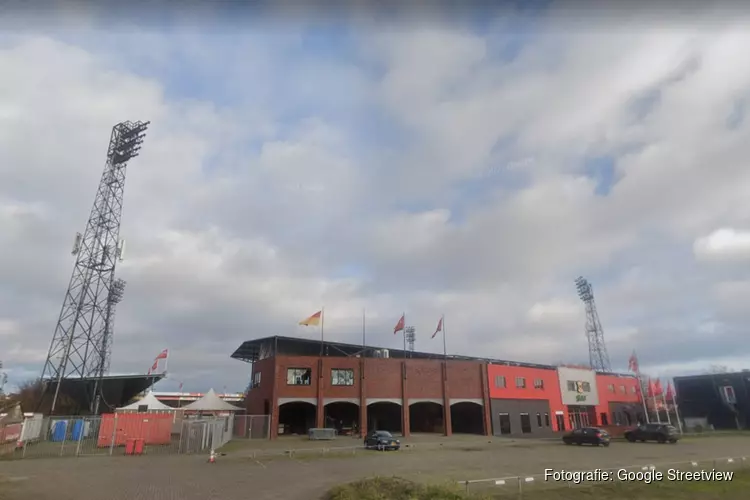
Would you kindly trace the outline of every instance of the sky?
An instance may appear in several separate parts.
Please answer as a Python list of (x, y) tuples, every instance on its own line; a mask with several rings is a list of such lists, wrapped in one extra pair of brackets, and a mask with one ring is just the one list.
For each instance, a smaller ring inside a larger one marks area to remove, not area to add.
[(642, 11), (602, 3), (595, 9), (546, 1), (521, 9), (510, 3), (490, 8), (477, 2), (451, 8), (427, 1), (407, 12), (354, 3), (352, 7), (303, 10), (291, 1), (284, 8), (154, 7), (114, 19), (117, 11), (92, 2), (59, 2), (53, 11), (10, 6), (0, 22), (0, 352), (11, 387), (40, 375), (74, 263), (70, 250), (76, 232), (83, 232), (102, 170), (111, 127), (124, 120), (152, 121), (140, 155), (128, 167), (121, 234), (128, 247), (116, 274), (128, 283), (116, 315), (112, 373), (145, 373), (162, 348), (170, 351), (169, 374), (156, 390), (245, 390), (251, 367), (228, 356), (245, 340), (274, 335), (319, 339), (320, 332), (297, 323), (325, 306), (325, 339), (359, 343), (365, 309), (368, 343), (396, 349), (403, 343), (392, 331), (402, 312), (416, 329), (416, 350), (442, 353), (442, 341), (429, 338), (444, 314), (448, 353), (543, 363), (586, 363), (585, 310), (572, 281), (583, 274), (592, 284), (613, 369), (626, 372), (630, 353), (637, 349), (643, 371), (664, 377), (704, 371), (714, 365), (750, 369), (746, 299), (750, 290), (750, 128), (744, 114), (750, 98), (750, 42), (745, 13), (724, 9), (665, 12), (653, 6)]

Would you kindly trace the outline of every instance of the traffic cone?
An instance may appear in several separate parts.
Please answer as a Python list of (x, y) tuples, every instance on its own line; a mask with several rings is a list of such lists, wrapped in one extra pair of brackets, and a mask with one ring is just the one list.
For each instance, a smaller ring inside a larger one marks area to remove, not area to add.
[(215, 463), (216, 459), (216, 455), (214, 450), (212, 448), (209, 458), (208, 463)]

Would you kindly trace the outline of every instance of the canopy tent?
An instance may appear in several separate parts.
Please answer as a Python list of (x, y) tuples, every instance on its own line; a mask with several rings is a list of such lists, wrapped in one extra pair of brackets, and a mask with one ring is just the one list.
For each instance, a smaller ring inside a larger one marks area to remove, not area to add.
[(177, 410), (163, 403), (156, 398), (150, 390), (149, 393), (143, 398), (122, 408), (118, 408), (117, 411), (143, 411), (143, 407), (146, 406), (145, 411), (173, 411)]
[(190, 404), (183, 407), (182, 409), (186, 411), (216, 412), (221, 411), (239, 411), (244, 409), (236, 406), (235, 406), (224, 401), (216, 395), (213, 389), (210, 389), (202, 398)]

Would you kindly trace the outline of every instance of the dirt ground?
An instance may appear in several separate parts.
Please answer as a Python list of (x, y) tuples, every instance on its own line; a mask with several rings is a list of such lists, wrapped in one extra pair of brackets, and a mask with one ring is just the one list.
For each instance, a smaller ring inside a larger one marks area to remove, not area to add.
[(701, 460), (701, 468), (710, 469), (714, 458), (750, 456), (750, 437), (689, 438), (675, 445), (614, 443), (609, 448), (569, 447), (555, 441), (480, 442), (454, 441), (444, 446), (419, 446), (399, 452), (358, 451), (347, 455), (314, 453), (293, 458), (279, 456), (255, 461), (240, 453), (231, 453), (208, 465), (205, 456), (103, 457), (36, 459), (0, 462), (0, 500), (18, 500), (32, 498), (36, 500), (209, 500), (315, 500), (335, 484), (375, 475), (398, 476), (425, 482), (457, 481), (544, 473), (545, 468), (576, 470), (669, 463)]

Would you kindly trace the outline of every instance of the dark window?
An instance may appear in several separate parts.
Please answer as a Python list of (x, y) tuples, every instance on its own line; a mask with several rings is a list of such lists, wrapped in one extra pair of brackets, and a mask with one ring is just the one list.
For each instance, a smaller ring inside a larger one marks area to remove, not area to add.
[(311, 373), (313, 371), (309, 368), (288, 368), (287, 371), (287, 385), (311, 385)]
[(495, 377), (495, 387), (498, 388), (506, 388), (506, 380), (505, 376), (498, 375), (496, 376)]
[(601, 418), (601, 425), (605, 426), (609, 425), (608, 417), (607, 413), (602, 412), (600, 416)]
[(354, 374), (352, 369), (331, 369), (331, 385), (336, 386), (350, 386), (354, 385)]
[(519, 388), (526, 388), (526, 379), (523, 377), (516, 377), (516, 387)]
[(540, 413), (538, 413), (536, 414), (538, 427), (542, 428), (542, 417)]
[(541, 379), (535, 379), (534, 382), (534, 387), (537, 389), (543, 389), (544, 387), (544, 381)]
[(545, 420), (545, 425), (546, 427), (550, 427), (550, 417), (548, 413), (546, 413), (544, 414)]
[(499, 421), (500, 433), (503, 435), (511, 434), (512, 429), (511, 428), (511, 423), (510, 418), (508, 413), (499, 413)]
[(260, 386), (261, 378), (261, 372), (255, 372), (253, 375), (252, 381), (251, 388), (256, 388)]
[(577, 390), (576, 383), (573, 381), (567, 381), (567, 387), (568, 391), (575, 391)]
[(584, 392), (591, 392), (591, 387), (589, 382), (582, 382), (582, 388)]
[(522, 433), (531, 433), (531, 427), (530, 418), (528, 413), (521, 413), (520, 416)]

